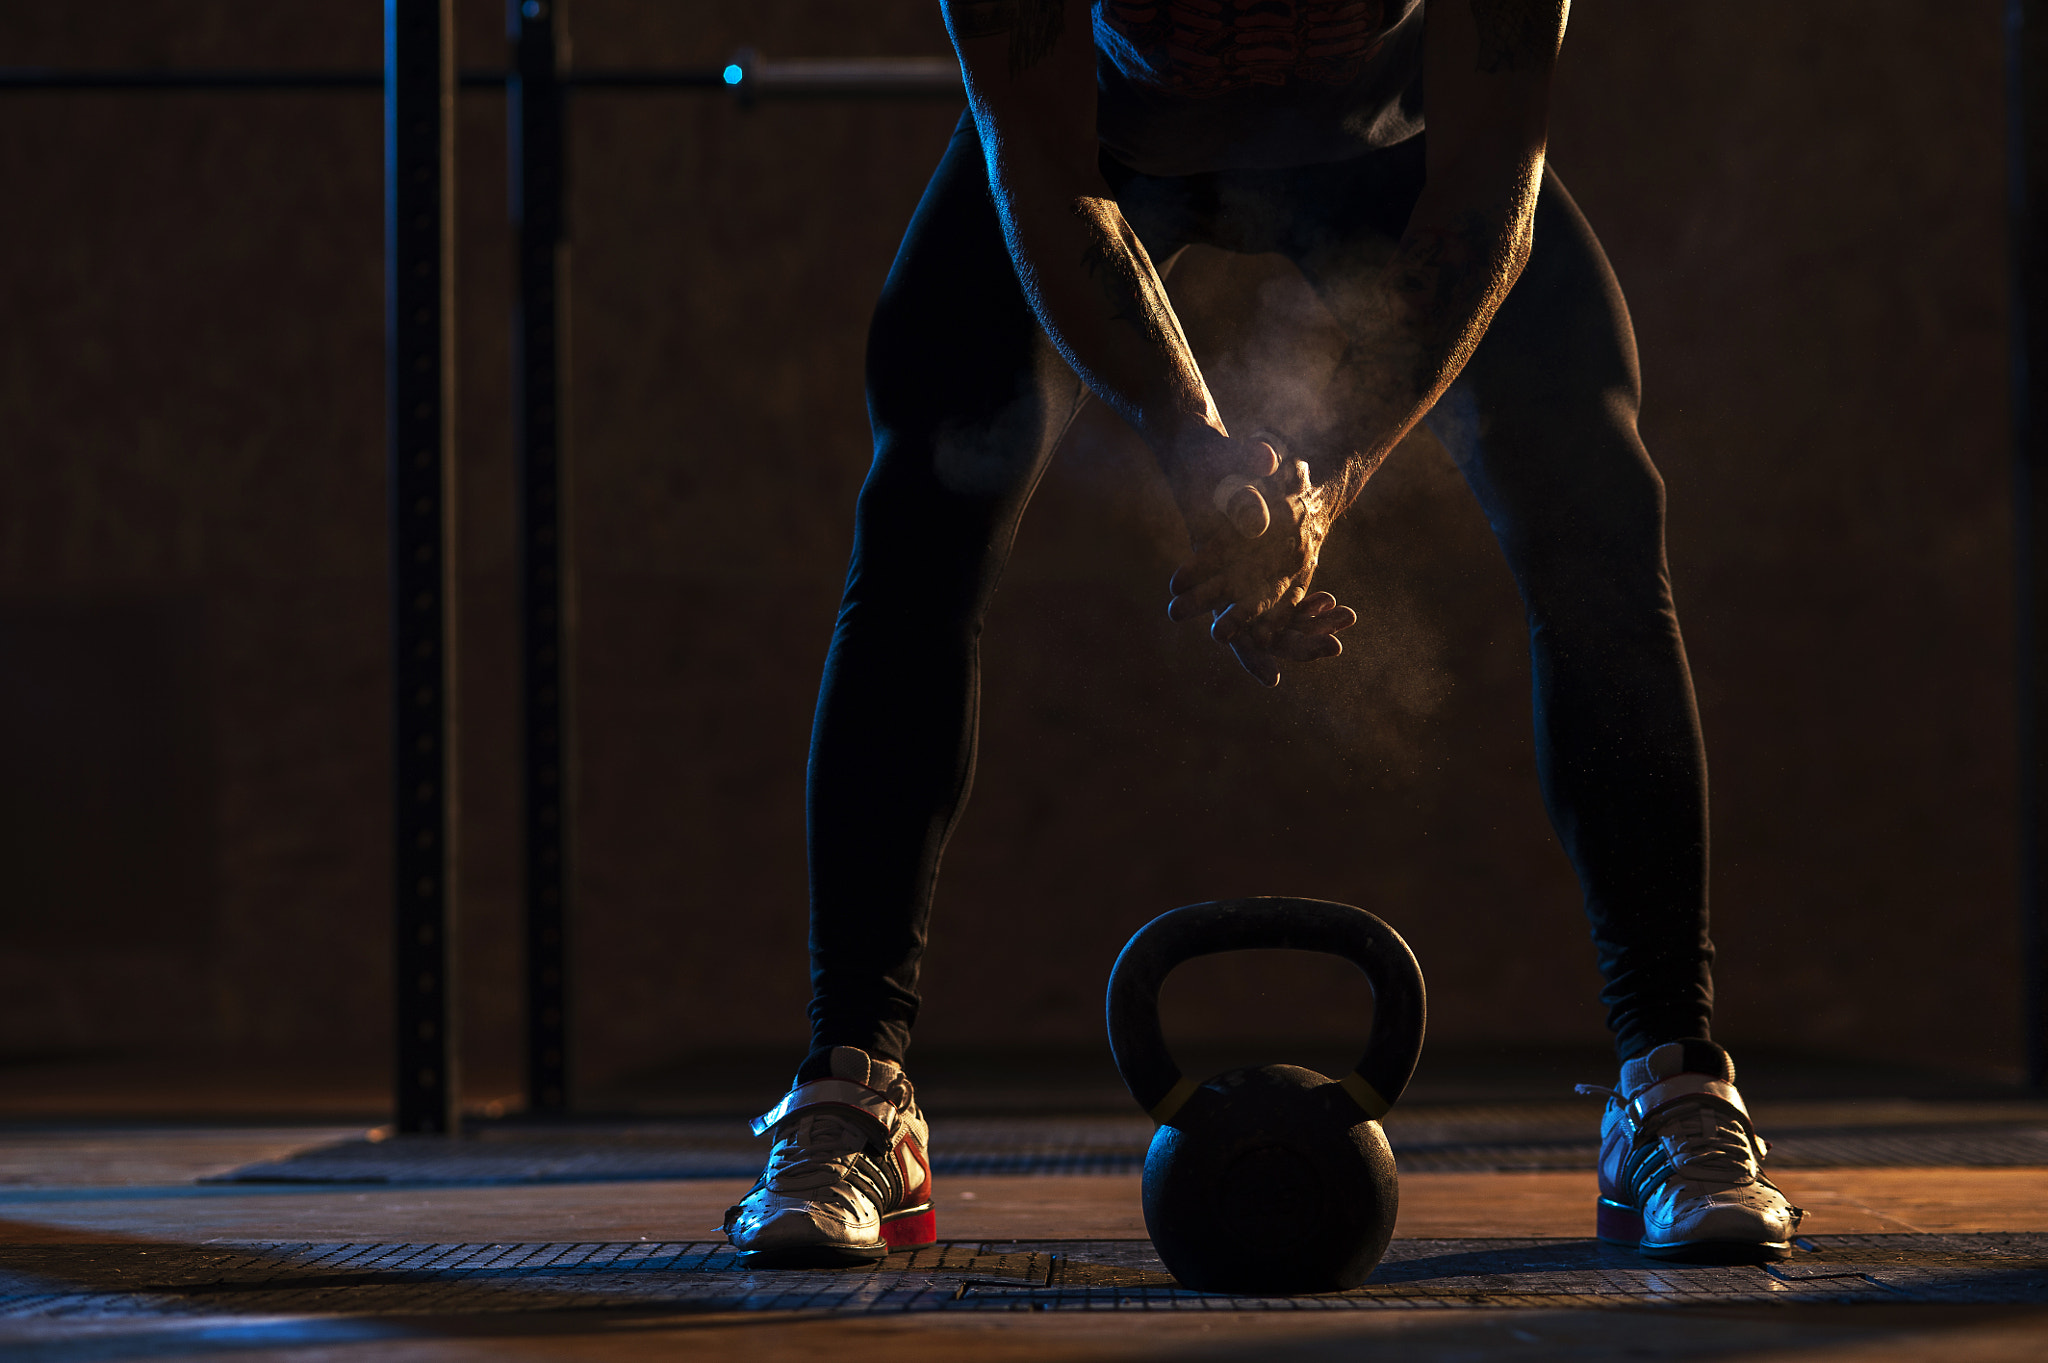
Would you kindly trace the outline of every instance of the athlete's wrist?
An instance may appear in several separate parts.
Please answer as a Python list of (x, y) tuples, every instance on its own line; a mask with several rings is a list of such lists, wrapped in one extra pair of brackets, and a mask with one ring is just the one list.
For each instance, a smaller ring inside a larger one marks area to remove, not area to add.
[(1210, 503), (1216, 481), (1236, 471), (1234, 466), (1240, 462), (1234, 442), (1219, 422), (1190, 420), (1160, 431), (1145, 434), (1183, 514), (1192, 523), (1217, 515)]

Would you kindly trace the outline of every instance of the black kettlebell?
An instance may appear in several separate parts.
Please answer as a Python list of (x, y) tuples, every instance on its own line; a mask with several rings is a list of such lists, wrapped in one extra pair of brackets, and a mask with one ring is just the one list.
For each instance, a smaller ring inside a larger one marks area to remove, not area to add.
[[(1167, 1269), (1185, 1286), (1202, 1291), (1261, 1295), (1327, 1292), (1359, 1286), (1381, 1259), (1391, 1238), (1399, 1203), (1393, 1155), (1379, 1123), (1411, 1079), (1426, 1024), (1424, 984), (1416, 959), (1399, 934), (1372, 913), (1343, 904), (1285, 896), (1209, 902), (1175, 909), (1149, 922), (1130, 939), (1112, 970), (1107, 997), (1107, 1025), (1117, 1068), (1136, 1101), (1159, 1123), (1146, 1158), (1141, 1195), (1148, 1232)], [(1196, 956), (1255, 948), (1292, 948), (1328, 953), (1350, 960), (1366, 973), (1376, 1004), (1365, 1054), (1353, 1072), (1335, 1081), (1305, 1068), (1272, 1064), (1231, 1070), (1199, 1084), (1183, 1076), (1168, 1051), (1159, 1020), (1159, 989), (1171, 969)]]

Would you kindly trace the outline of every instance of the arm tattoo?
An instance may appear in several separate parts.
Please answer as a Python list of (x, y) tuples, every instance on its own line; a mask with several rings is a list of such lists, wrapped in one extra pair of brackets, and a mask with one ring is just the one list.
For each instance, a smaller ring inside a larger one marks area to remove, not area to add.
[(1483, 74), (1496, 74), (1537, 68), (1554, 58), (1561, 31), (1564, 5), (1557, 0), (1469, 0), (1478, 36), (1477, 70)]
[(990, 37), (1006, 33), (1009, 37), (1009, 70), (1013, 76), (1022, 74), (1050, 53), (1063, 31), (1064, 0), (946, 0), (944, 5), (956, 37), (964, 39)]
[(1012, 75), (1021, 74), (1051, 52), (1062, 33), (1064, 0), (1018, 0), (1018, 24), (1011, 37), (1010, 54), (1010, 68)]

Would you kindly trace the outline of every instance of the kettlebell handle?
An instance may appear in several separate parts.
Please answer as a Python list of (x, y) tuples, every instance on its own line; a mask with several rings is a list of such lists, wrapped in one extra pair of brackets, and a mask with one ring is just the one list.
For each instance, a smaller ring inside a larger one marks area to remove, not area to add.
[(1374, 1015), (1365, 1053), (1352, 1072), (1338, 1081), (1362, 1111), (1375, 1120), (1383, 1116), (1404, 1091), (1419, 1057), (1425, 1026), (1424, 980), (1411, 949), (1387, 923), (1365, 910), (1329, 901), (1286, 897), (1259, 897), (1201, 903), (1174, 909), (1150, 921), (1129, 940), (1112, 969), (1106, 1003), (1108, 1030), (1116, 1066), (1135, 1100), (1161, 1125), (1169, 1123), (1201, 1086), (1181, 1073), (1166, 1044), (1159, 1016), (1159, 991), (1170, 970), (1194, 957), (1236, 950), (1288, 948), (1332, 954), (1350, 960), (1365, 973), (1374, 997)]

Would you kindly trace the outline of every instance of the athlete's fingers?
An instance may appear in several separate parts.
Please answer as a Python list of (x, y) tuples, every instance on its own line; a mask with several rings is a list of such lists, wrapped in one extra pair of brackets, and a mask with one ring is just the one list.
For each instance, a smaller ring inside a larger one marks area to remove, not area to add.
[(1263, 603), (1247, 604), (1241, 600), (1236, 607), (1238, 614), (1238, 629), (1245, 633), (1254, 647), (1262, 649), (1269, 648), (1273, 640), (1284, 626), (1286, 607)]
[(1223, 576), (1218, 575), (1176, 590), (1168, 604), (1168, 615), (1171, 620), (1180, 621), (1222, 608), (1228, 601), (1228, 582)]
[(1218, 480), (1212, 495), (1213, 505), (1240, 535), (1249, 539), (1255, 539), (1265, 534), (1271, 523), (1270, 510), (1264, 496), (1256, 484), (1241, 475), (1232, 474)]
[(1258, 646), (1269, 649), (1280, 635), (1299, 626), (1300, 601), (1296, 599), (1302, 589), (1294, 587), (1282, 591), (1250, 620), (1251, 633)]
[(1307, 490), (1310, 484), (1311, 472), (1306, 460), (1296, 459), (1279, 465), (1276, 458), (1276, 479), (1279, 490), (1285, 495), (1299, 494)]
[(1332, 636), (1357, 624), (1359, 616), (1352, 608), (1344, 606), (1333, 606), (1332, 608), (1306, 621), (1298, 622), (1299, 627), (1308, 632)]
[(1271, 655), (1250, 646), (1242, 640), (1234, 640), (1228, 645), (1242, 668), (1262, 685), (1271, 688), (1279, 684), (1281, 676), (1277, 659)]
[(1251, 618), (1239, 603), (1233, 603), (1217, 612), (1210, 631), (1212, 638), (1221, 643), (1228, 643), (1245, 630)]
[(1270, 651), (1278, 658), (1295, 661), (1314, 661), (1338, 657), (1343, 651), (1342, 642), (1332, 635), (1305, 632), (1297, 630), (1285, 633), (1276, 640)]
[(1292, 607), (1283, 600), (1250, 620), (1247, 626), (1247, 631), (1257, 647), (1270, 650), (1278, 638), (1295, 627)]
[(1219, 481), (1227, 477), (1238, 483), (1271, 477), (1278, 470), (1280, 459), (1269, 443), (1233, 438), (1228, 440), (1203, 441), (1190, 465), (1183, 471), (1193, 488), (1212, 487)]

